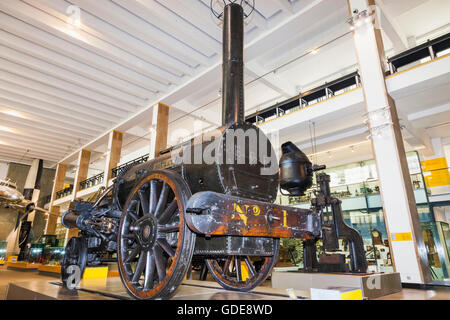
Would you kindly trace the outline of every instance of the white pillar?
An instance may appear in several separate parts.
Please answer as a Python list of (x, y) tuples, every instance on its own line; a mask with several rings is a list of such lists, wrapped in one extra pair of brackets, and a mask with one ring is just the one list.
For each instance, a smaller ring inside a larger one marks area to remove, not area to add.
[[(400, 273), (402, 282), (423, 284), (432, 280), (428, 265), (426, 250), (423, 239), (409, 171), (395, 103), (387, 91), (384, 74), (386, 69), (384, 51), (381, 35), (381, 30), (375, 28), (372, 20), (363, 16), (364, 11), (373, 13), (374, 0), (348, 0), (350, 13), (354, 18), (354, 42), (362, 79), (368, 123), (371, 136), (373, 153), (376, 161), (380, 182), (380, 187), (385, 219), (395, 270)], [(360, 14), (358, 23), (356, 16)]]

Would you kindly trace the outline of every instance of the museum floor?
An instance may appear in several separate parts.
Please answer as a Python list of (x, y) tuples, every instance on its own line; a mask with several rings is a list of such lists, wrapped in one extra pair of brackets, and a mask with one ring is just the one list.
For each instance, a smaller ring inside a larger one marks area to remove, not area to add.
[[(177, 299), (185, 299), (189, 300), (194, 299), (239, 299), (243, 300), (264, 299), (287, 299), (286, 294), (279, 289), (271, 289), (268, 282), (266, 286), (256, 288), (254, 293), (250, 294), (238, 294), (234, 292), (228, 292), (220, 288), (217, 283), (208, 281), (204, 282), (192, 280), (194, 281), (186, 281), (175, 297)], [(0, 267), (0, 299), (5, 301), (8, 285), (10, 283), (15, 283), (21, 287), (36, 288), (40, 288), (40, 291), (51, 290), (61, 291), (57, 284), (60, 280), (55, 277), (41, 275), (36, 272), (26, 272), (9, 270), (5, 267)], [(405, 289), (398, 293), (379, 298), (381, 300), (450, 300), (450, 287), (435, 287), (431, 290)], [(77, 299), (119, 299), (128, 298), (124, 289), (121, 285), (119, 277), (111, 280), (113, 281), (108, 280), (107, 290), (103, 292), (115, 292), (116, 296), (105, 296), (86, 291), (79, 294)], [(94, 290), (100, 288), (100, 284), (91, 283), (90, 287)], [(308, 293), (304, 292), (303, 297), (307, 298)], [(301, 293), (296, 292), (300, 296)]]

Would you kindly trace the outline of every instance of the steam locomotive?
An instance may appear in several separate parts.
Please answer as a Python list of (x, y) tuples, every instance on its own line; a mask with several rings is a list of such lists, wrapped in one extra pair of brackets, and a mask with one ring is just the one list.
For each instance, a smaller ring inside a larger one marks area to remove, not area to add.
[(305, 154), (289, 141), (282, 145), (282, 156), (278, 163), (274, 149), (266, 135), (256, 125), (245, 123), (243, 95), (243, 9), (238, 3), (231, 3), (225, 6), (223, 16), (223, 76), (222, 127), (162, 152), (157, 158), (125, 169), (119, 174), (111, 187), (94, 203), (77, 200), (72, 202), (69, 209), (62, 217), (62, 224), (68, 228), (79, 228), (82, 235), (69, 240), (62, 266), (63, 283), (69, 277), (69, 265), (76, 265), (83, 269), (86, 264), (98, 264), (109, 260), (116, 253), (121, 280), (131, 296), (140, 299), (165, 299), (173, 295), (188, 271), (193, 255), (205, 259), (208, 268), (215, 280), (228, 290), (248, 291), (254, 288), (267, 278), (277, 260), (281, 238), (302, 238), (305, 243), (305, 267), (312, 270), (320, 266), (315, 253), (315, 243), (321, 238), (330, 251), (338, 250), (338, 238), (347, 237), (350, 243), (352, 260), (351, 272), (365, 272), (367, 268), (361, 237), (357, 231), (343, 223), (339, 200), (331, 197), (329, 187), (329, 177), (323, 173), (316, 174), (319, 189), (310, 210), (274, 204), (280, 187), (292, 196), (302, 195), (312, 184), (314, 173), (325, 167), (313, 166)]

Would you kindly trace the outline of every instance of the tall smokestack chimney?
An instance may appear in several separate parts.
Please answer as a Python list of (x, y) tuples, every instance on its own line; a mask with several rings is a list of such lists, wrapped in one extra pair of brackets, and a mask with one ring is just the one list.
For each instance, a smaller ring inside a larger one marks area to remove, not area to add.
[(238, 4), (232, 3), (224, 6), (223, 31), (223, 69), (222, 92), (222, 125), (228, 125), (235, 123), (244, 123), (244, 106), (243, 75), (243, 69), (244, 63), (243, 59), (244, 37), (244, 15), (243, 8)]

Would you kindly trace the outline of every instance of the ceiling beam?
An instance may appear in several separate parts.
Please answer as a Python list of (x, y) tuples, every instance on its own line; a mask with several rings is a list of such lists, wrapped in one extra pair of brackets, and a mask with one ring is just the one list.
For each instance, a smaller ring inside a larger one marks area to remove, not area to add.
[[(57, 83), (61, 79), (70, 83), (95, 91), (124, 103), (129, 103), (140, 107), (146, 104), (147, 99), (139, 97), (114, 86), (110, 86), (107, 82), (104, 83), (100, 76), (97, 78), (87, 74), (83, 75), (71, 70), (53, 64), (51, 61), (47, 62), (44, 60), (36, 58), (31, 55), (27, 54), (15, 49), (1, 45), (0, 46), (0, 57), (12, 62), (28, 67), (45, 75), (49, 75), (55, 78)], [(0, 32), (0, 40), (4, 34), (9, 35), (9, 34)]]
[(6, 108), (2, 106), (0, 101), (0, 112), (2, 120), (7, 121), (14, 123), (18, 127), (22, 125), (38, 129), (45, 129), (46, 131), (58, 134), (71, 138), (76, 138), (84, 140), (91, 139), (96, 136), (97, 133), (91, 132), (87, 132), (87, 130), (76, 130), (71, 126), (65, 125), (58, 122), (53, 121), (52, 122), (53, 118), (47, 118), (37, 115), (27, 116), (29, 115), (20, 116), (14, 115), (15, 111), (10, 108)]
[(127, 9), (144, 19), (153, 26), (157, 26), (157, 29), (161, 29), (169, 36), (185, 43), (199, 51), (205, 56), (210, 57), (221, 53), (222, 49), (221, 43), (201, 32), (191, 23), (174, 14), (158, 3), (152, 0), (139, 0), (135, 1), (123, 0), (114, 0), (115, 3)]
[[(103, 41), (86, 34), (81, 34), (76, 30), (68, 29), (69, 25), (64, 22), (30, 6), (22, 2), (0, 2), (0, 8), (3, 12), (0, 15), (0, 26), (5, 30), (53, 51), (66, 56), (70, 56), (72, 59), (82, 63), (105, 71), (151, 92), (168, 90), (169, 85), (166, 80), (152, 73), (152, 77), (145, 75), (144, 67), (154, 69), (154, 65), (147, 65), (144, 61), (140, 61), (143, 70), (138, 72), (120, 62), (114, 60), (118, 60), (115, 55), (113, 59), (107, 57), (111, 54), (100, 51), (94, 46), (88, 46), (85, 42), (92, 42), (98, 44)], [(127, 56), (122, 50), (109, 44), (104, 44), (103, 50), (108, 50), (117, 55), (120, 54)], [(135, 55), (134, 56), (121, 57), (122, 61), (127, 58), (137, 63)], [(54, 27), (47, 26), (44, 21), (53, 20)], [(164, 71), (159, 68), (161, 74)]]
[[(245, 67), (245, 72), (254, 79), (258, 79), (253, 83), (261, 83), (273, 90), (277, 92), (286, 98), (290, 98), (298, 94), (295, 89), (296, 89), (294, 85), (287, 81), (283, 78), (278, 76), (275, 72), (268, 73), (254, 61), (251, 62), (246, 64)], [(262, 77), (260, 76), (265, 75)]]
[(400, 26), (395, 19), (391, 14), (384, 3), (384, 0), (375, 0), (378, 8), (380, 9), (380, 16), (378, 17), (381, 29), (384, 31), (392, 43), (394, 47), (395, 52), (400, 52), (408, 49), (408, 43), (407, 38), (405, 34), (402, 30)]
[(0, 58), (0, 69), (20, 77), (25, 78), (41, 83), (51, 84), (51, 86), (71, 93), (90, 100), (103, 104), (107, 108), (111, 108), (112, 113), (115, 110), (128, 113), (136, 111), (137, 106), (132, 104), (123, 102), (108, 96), (61, 79), (53, 77), (25, 66)]
[[(255, 39), (245, 45), (246, 59), (247, 63), (269, 48), (273, 46), (273, 42), (279, 42), (280, 34), (284, 34), (298, 24), (300, 19), (303, 21), (305, 16), (307, 16), (310, 10), (322, 10), (329, 5), (323, 0), (315, 0), (294, 14), (272, 29), (262, 33)], [(147, 104), (147, 106), (125, 120), (121, 122), (84, 146), (88, 148), (92, 144), (108, 135), (111, 130), (118, 129), (127, 130), (130, 123), (149, 114), (153, 105), (158, 102), (162, 102), (171, 105), (168, 101), (173, 100), (173, 96), (186, 96), (196, 84), (201, 83), (206, 79), (216, 78), (220, 73), (221, 62), (218, 62), (185, 83), (162, 97)], [(76, 153), (75, 152), (60, 160), (63, 162), (68, 159), (72, 159)], [(72, 0), (80, 4), (86, 2), (79, 0)], [(93, 4), (92, 0), (90, 3)]]
[[(118, 25), (113, 25), (98, 18), (81, 8), (81, 20), (80, 29), (98, 38), (122, 48), (127, 51), (136, 55), (147, 61), (159, 66), (172, 73), (180, 75), (192, 75), (194, 68), (188, 63), (176, 58), (156, 47), (154, 42), (149, 44), (137, 38), (132, 34), (120, 29)], [(67, 21), (67, 15), (66, 11), (68, 7), (68, 3), (64, 0), (22, 0), (31, 5), (57, 17), (62, 20)]]
[[(84, 126), (88, 126), (89, 122), (93, 126), (97, 126), (99, 130), (103, 130), (113, 124), (114, 120), (103, 119), (101, 114), (92, 110), (91, 113), (80, 105), (68, 101), (64, 104), (62, 99), (59, 99), (49, 95), (24, 87), (16, 85), (6, 81), (0, 80), (0, 96), (15, 101), (32, 105), (32, 106), (52, 113), (61, 115), (67, 119), (71, 119), (80, 121), (79, 125)], [(110, 116), (105, 116), (105, 118), (110, 118)], [(78, 109), (82, 109), (79, 112)]]
[(118, 118), (123, 118), (127, 116), (128, 112), (107, 105), (64, 90), (62, 90), (53, 86), (31, 80), (23, 77), (0, 69), (0, 79), (7, 79), (7, 82), (32, 90), (30, 94), (34, 92), (38, 92), (42, 93), (46, 96), (53, 98), (47, 101), (70, 108), (74, 108), (78, 112), (97, 117), (101, 120), (113, 121), (117, 121)]
[[(209, 65), (209, 58), (192, 48), (179, 41), (167, 41), (167, 35), (153, 27), (152, 29), (151, 25), (133, 14), (116, 5), (111, 5), (111, 2), (102, 0), (93, 1), (89, 0), (72, 0), (71, 2), (89, 13), (109, 22), (113, 25), (117, 26), (138, 38), (150, 44), (155, 44), (165, 52), (173, 53), (174, 56), (179, 57), (182, 61), (186, 59), (192, 67), (197, 67), (199, 63), (205, 65)], [(109, 10), (104, 10), (106, 6)]]
[(4, 106), (11, 110), (16, 110), (25, 113), (27, 117), (32, 114), (31, 118), (38, 117), (48, 119), (49, 122), (54, 123), (58, 122), (73, 130), (80, 131), (86, 131), (90, 134), (97, 134), (103, 130), (97, 126), (85, 124), (85, 121), (81, 122), (80, 120), (72, 119), (69, 117), (52, 112), (44, 109), (48, 106), (47, 104), (41, 108), (41, 102), (4, 91), (0, 89), (0, 107)]
[[(121, 77), (116, 72), (112, 73), (99, 69), (83, 62), (78, 61), (69, 53), (65, 55), (44, 47), (26, 39), (3, 30), (0, 30), (0, 43), (3, 45), (31, 56), (50, 63), (57, 66), (91, 79), (95, 80), (144, 100), (153, 97), (155, 92), (135, 84)], [(14, 26), (20, 20), (16, 20), (7, 15), (0, 12), (0, 27), (4, 30), (3, 25), (10, 25), (8, 29), (13, 30), (20, 34), (24, 23), (19, 26)], [(7, 17), (14, 20), (9, 22), (3, 22), (3, 17)], [(34, 34), (33, 28), (28, 27), (28, 34)], [(39, 39), (36, 39), (37, 43), (41, 43)]]

